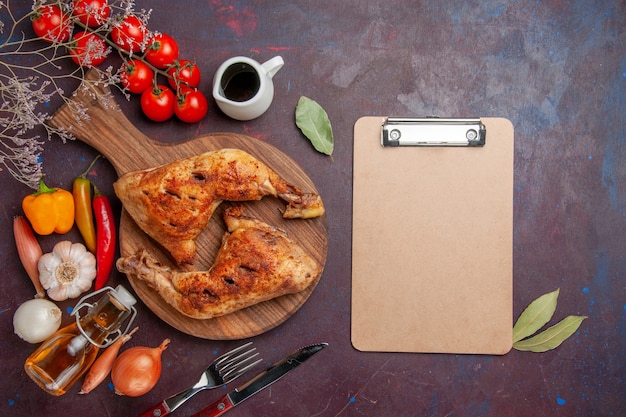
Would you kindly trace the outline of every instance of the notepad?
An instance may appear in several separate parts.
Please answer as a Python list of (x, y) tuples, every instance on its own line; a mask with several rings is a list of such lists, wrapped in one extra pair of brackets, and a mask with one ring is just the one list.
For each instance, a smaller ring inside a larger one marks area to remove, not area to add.
[(485, 129), (485, 143), (480, 146), (452, 146), (445, 144), (430, 146), (381, 146), (381, 131), (387, 117), (367, 117), (358, 120), (354, 127), (352, 275), (351, 336), (353, 346), (360, 351), (477, 354), (506, 354), (512, 347), (513, 161), (514, 153), (514, 133), (512, 124), (504, 118), (479, 118)]

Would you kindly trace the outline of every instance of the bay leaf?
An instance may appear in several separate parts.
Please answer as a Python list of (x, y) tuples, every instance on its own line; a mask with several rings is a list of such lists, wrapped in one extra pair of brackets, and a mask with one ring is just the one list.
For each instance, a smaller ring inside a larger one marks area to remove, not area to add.
[(530, 338), (514, 343), (513, 346), (516, 350), (538, 352), (544, 352), (555, 348), (577, 331), (583, 320), (587, 318), (586, 316), (569, 316), (558, 323), (544, 331)]
[(332, 128), (330, 121), (326, 112), (317, 102), (305, 96), (301, 96), (296, 107), (296, 125), (309, 140), (318, 152), (328, 155), (332, 155), (334, 143)]
[(515, 324), (513, 330), (513, 343), (517, 342), (533, 334), (544, 326), (552, 317), (556, 309), (558, 296), (560, 289), (554, 291), (543, 295), (534, 300), (522, 313)]

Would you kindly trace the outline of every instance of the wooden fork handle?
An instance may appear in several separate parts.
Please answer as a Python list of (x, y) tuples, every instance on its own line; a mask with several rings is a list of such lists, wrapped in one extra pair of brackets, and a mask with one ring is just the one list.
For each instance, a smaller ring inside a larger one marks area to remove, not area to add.
[(171, 412), (165, 401), (162, 402), (152, 407), (141, 414), (136, 417), (162, 417), (170, 414)]

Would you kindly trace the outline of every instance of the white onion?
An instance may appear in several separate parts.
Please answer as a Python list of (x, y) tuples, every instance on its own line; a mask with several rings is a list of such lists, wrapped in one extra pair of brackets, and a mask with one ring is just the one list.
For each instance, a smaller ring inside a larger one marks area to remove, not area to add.
[(62, 313), (59, 307), (54, 303), (46, 299), (32, 299), (21, 304), (15, 312), (13, 319), (14, 331), (20, 338), (30, 343), (39, 343), (43, 341), (59, 329), (61, 323)]

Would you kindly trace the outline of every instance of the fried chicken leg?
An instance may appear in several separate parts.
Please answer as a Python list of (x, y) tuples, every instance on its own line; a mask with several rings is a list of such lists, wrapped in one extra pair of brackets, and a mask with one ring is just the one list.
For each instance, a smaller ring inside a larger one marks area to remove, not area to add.
[(206, 226), (215, 210), (222, 201), (243, 201), (258, 200), (268, 195), (281, 198), (287, 203), (283, 218), (311, 218), (321, 216), (325, 211), (320, 195), (312, 193), (305, 193), (297, 187), (287, 182), (267, 166), (246, 152), (236, 149), (221, 149), (177, 161), (158, 167), (124, 174), (114, 184), (114, 190), (124, 207), (139, 227), (167, 250), (179, 265), (193, 263), (196, 251), (195, 240)]
[(240, 205), (224, 210), (224, 217), (228, 230), (225, 234), (214, 263), (208, 271), (195, 271), (191, 272), (177, 271), (162, 265), (145, 250), (139, 250), (136, 254), (117, 260), (117, 267), (119, 271), (132, 275), (145, 282), (159, 293), (161, 297), (184, 315), (198, 319), (207, 319), (224, 315), (269, 299), (304, 290), (318, 278), (322, 270), (319, 264), (297, 244), (288, 238), (284, 232), (257, 219), (243, 216), (243, 209)]

